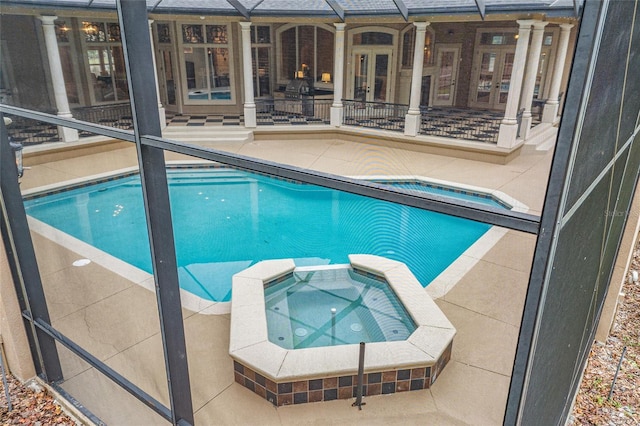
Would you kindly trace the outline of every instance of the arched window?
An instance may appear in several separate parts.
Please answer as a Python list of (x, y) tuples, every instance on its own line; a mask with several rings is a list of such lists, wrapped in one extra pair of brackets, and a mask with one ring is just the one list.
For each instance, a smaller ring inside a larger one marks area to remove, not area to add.
[[(412, 25), (403, 33), (402, 58), (402, 68), (413, 68), (413, 62), (415, 43), (416, 29), (414, 25)], [(423, 67), (432, 66), (435, 64), (435, 56), (434, 51), (435, 37), (433, 29), (428, 26), (425, 35), (425, 41)]]
[(334, 30), (327, 26), (305, 25), (294, 26), (288, 25), (278, 29), (277, 34), (279, 47), (278, 78), (279, 82), (285, 82), (295, 77), (298, 71), (303, 71), (307, 77), (311, 77), (317, 83), (334, 83), (332, 78), (334, 63)]

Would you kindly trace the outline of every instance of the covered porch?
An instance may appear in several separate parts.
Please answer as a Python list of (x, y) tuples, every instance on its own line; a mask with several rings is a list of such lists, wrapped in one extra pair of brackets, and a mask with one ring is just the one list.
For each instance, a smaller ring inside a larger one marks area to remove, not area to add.
[[(342, 17), (337, 23), (335, 16), (285, 24), (264, 17), (238, 22), (219, 22), (215, 17), (178, 17), (157, 9), (150, 14), (149, 29), (152, 45), (160, 122), (168, 124), (241, 126), (248, 130), (269, 126), (317, 125), (397, 132), (407, 137), (426, 136), (481, 143), (515, 151), (534, 136), (533, 128), (542, 122), (552, 127), (561, 112), (560, 96), (566, 84), (567, 58), (571, 56), (573, 17), (540, 14), (497, 14), (492, 22), (481, 22), (463, 15), (452, 23), (434, 14), (365, 24)], [(68, 89), (55, 91), (49, 110), (64, 116), (125, 129), (131, 127), (126, 80), (116, 80), (122, 89), (115, 101), (96, 97), (95, 85), (82, 83), (91, 81), (98, 69), (85, 56), (108, 45), (114, 66), (105, 72), (112, 77), (119, 74), (117, 55), (120, 43), (117, 25), (107, 13), (87, 10), (87, 18), (43, 15), (27, 17), (42, 28), (46, 60), (42, 68), (55, 87)], [(88, 135), (69, 130), (40, 127), (36, 124), (15, 122), (9, 129), (14, 141), (27, 145), (58, 141), (71, 142)], [(74, 44), (84, 47), (73, 68), (65, 55)], [(90, 31), (108, 27), (108, 40), (102, 40)], [(292, 95), (289, 86), (309, 89)], [(12, 103), (18, 106), (27, 100), (13, 96)], [(192, 69), (202, 57), (211, 60)], [(214, 67), (213, 61), (223, 61)]]

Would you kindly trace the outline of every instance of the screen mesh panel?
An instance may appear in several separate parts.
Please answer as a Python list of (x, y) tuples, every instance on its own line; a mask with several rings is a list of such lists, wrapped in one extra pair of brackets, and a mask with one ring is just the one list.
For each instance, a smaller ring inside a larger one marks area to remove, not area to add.
[[(543, 211), (541, 233), (538, 239), (511, 390), (504, 424), (564, 424), (570, 412), (571, 406), (593, 339), (616, 259), (640, 169), (640, 149), (637, 135), (639, 126), (640, 102), (637, 95), (640, 85), (636, 70), (640, 68), (640, 6), (637, 1), (586, 1), (576, 52), (590, 51), (590, 62), (584, 64), (577, 60), (573, 67), (551, 177), (547, 200)], [(520, 390), (518, 415), (514, 413), (514, 397)]]

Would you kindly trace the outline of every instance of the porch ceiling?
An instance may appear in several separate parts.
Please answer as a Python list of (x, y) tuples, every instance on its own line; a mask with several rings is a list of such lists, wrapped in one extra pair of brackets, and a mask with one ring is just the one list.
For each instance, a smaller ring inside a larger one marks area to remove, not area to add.
[[(145, 0), (150, 13), (184, 14), (188, 13), (239, 16), (249, 19), (253, 16), (257, 17), (280, 16), (296, 16), (307, 17), (312, 16), (343, 19), (353, 17), (396, 17), (408, 20), (415, 16), (434, 15), (477, 14), (481, 16), (514, 12), (542, 13), (552, 16), (574, 16), (584, 0), (307, 0), (303, 2), (296, 0)], [(99, 10), (115, 9), (116, 0), (2, 0), (5, 5), (36, 7)]]

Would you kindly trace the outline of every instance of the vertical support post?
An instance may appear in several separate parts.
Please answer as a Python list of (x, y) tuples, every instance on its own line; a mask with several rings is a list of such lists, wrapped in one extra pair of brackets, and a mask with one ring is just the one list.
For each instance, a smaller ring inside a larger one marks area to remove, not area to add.
[(244, 82), (244, 96), (245, 100), (244, 105), (244, 123), (246, 128), (255, 128), (257, 125), (256, 110), (256, 106), (254, 98), (253, 66), (251, 54), (251, 40), (250, 36), (251, 22), (239, 22), (241, 27), (242, 41), (243, 74)]
[(518, 37), (510, 82), (505, 112), (505, 115), (500, 125), (497, 146), (505, 148), (510, 148), (515, 145), (518, 133), (518, 121), (517, 116), (526, 59), (531, 29), (533, 22), (532, 20), (518, 20), (519, 28)]
[(165, 109), (161, 101), (159, 89), (159, 81), (155, 51), (155, 47), (153, 34), (152, 27), (154, 20), (150, 19), (148, 20), (149, 28), (149, 34), (151, 42), (151, 52), (153, 65), (154, 75), (154, 79), (156, 87), (159, 118), (161, 127), (163, 130), (166, 126), (166, 116)]
[(331, 109), (330, 124), (334, 127), (340, 127), (343, 122), (344, 108), (342, 102), (344, 95), (344, 58), (345, 36), (346, 23), (335, 23), (336, 31), (335, 35), (334, 56), (334, 74), (333, 78), (334, 84), (334, 100)]
[(352, 406), (357, 406), (361, 411), (361, 406), (367, 404), (362, 402), (363, 392), (363, 382), (364, 368), (365, 346), (365, 342), (360, 342), (359, 351), (359, 359), (357, 380), (356, 399)]
[[(58, 16), (38, 16), (42, 23), (46, 48), (55, 100), (57, 111), (57, 115), (66, 118), (72, 118), (69, 105), (64, 78), (55, 29), (54, 22)], [(64, 143), (65, 142), (79, 141), (77, 130), (60, 126), (58, 126), (58, 132)]]
[(412, 80), (411, 84), (410, 103), (408, 111), (405, 117), (405, 129), (404, 134), (410, 136), (416, 136), (419, 132), (421, 123), (420, 104), (423, 65), (426, 29), (430, 22), (414, 22), (416, 29), (415, 45), (414, 50)]
[(572, 24), (560, 24), (561, 31), (558, 43), (558, 49), (555, 60), (550, 90), (548, 95), (548, 99), (543, 109), (542, 122), (547, 123), (552, 123), (555, 121), (558, 114), (559, 106), (559, 95), (568, 47), (570, 31), (573, 26)]
[[(0, 120), (0, 214), (2, 214), (2, 238), (5, 242), (5, 248), (9, 257), (13, 252), (14, 278), (17, 294), (26, 293), (26, 300), (22, 299), (22, 308), (30, 311), (31, 317), (40, 319), (50, 325), (50, 318), (41, 279), (20, 190), (18, 184), (18, 178), (15, 160), (9, 144), (8, 134), (3, 120)], [(32, 349), (36, 372), (50, 382), (56, 382), (64, 379), (57, 350), (55, 340), (38, 328), (27, 325), (27, 331), (31, 330), (30, 337), (35, 345)]]
[(537, 21), (533, 23), (533, 28), (529, 53), (526, 66), (526, 70), (519, 109), (524, 110), (520, 127), (520, 136), (525, 140), (528, 138), (532, 121), (531, 109), (536, 79), (538, 72), (538, 68), (544, 33), (544, 27), (549, 23), (545, 22)]
[(146, 3), (138, 0), (117, 0), (118, 17), (122, 31), (122, 43), (125, 55), (125, 62), (129, 87), (135, 138), (141, 177), (143, 197), (149, 237), (164, 354), (170, 405), (173, 424), (193, 424), (194, 420), (180, 294), (171, 214), (163, 150), (142, 143), (142, 135), (161, 136), (161, 130), (157, 108), (157, 99), (155, 82), (147, 76), (153, 75), (153, 64), (151, 54), (151, 44), (147, 21)]

